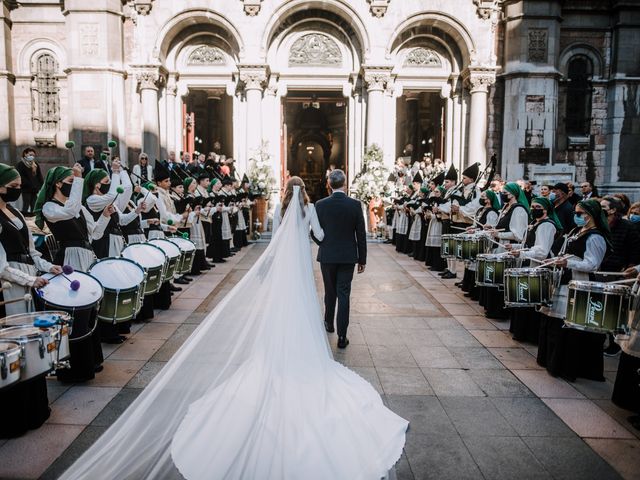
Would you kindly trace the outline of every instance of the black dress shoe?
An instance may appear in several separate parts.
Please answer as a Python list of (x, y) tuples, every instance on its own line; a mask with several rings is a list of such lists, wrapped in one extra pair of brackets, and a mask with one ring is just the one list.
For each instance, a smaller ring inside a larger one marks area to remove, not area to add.
[(215, 265), (211, 263), (206, 262), (208, 263), (205, 264), (208, 269), (216, 268), (215, 267)]
[(104, 369), (103, 365), (99, 364), (101, 365), (95, 365), (94, 368), (94, 372), (97, 373), (98, 373), (104, 370)]
[(450, 272), (446, 272), (443, 276), (442, 274), (442, 279), (453, 279), (457, 277), (458, 276), (454, 273)]
[[(178, 277), (180, 278), (174, 279), (174, 283), (185, 285), (189, 283), (188, 281), (183, 279), (184, 278)], [(173, 290), (176, 291), (180, 291), (178, 290)], [(178, 288), (177, 286), (176, 288)]]
[(448, 270), (444, 270), (446, 271), (443, 271), (437, 274), (441, 277), (442, 277), (447, 274), (450, 273)]
[(335, 331), (334, 326), (326, 322), (325, 323), (325, 330), (329, 333), (334, 333)]
[(226, 263), (226, 260), (221, 258), (222, 259), (217, 259), (213, 261), (216, 263)]
[(181, 278), (187, 282), (188, 282), (188, 283), (193, 281), (193, 278), (188, 277), (183, 275), (183, 276), (179, 277)]
[(339, 337), (337, 344), (338, 348), (342, 349), (346, 348), (349, 344), (349, 341), (347, 337), (346, 336), (344, 337)]
[(100, 340), (104, 343), (111, 344), (122, 344), (125, 340), (126, 342), (126, 337), (119, 335), (118, 336), (109, 338), (107, 338)]
[(181, 287), (177, 287), (173, 285), (170, 285), (170, 291), (173, 292), (177, 292), (182, 291), (182, 289)]

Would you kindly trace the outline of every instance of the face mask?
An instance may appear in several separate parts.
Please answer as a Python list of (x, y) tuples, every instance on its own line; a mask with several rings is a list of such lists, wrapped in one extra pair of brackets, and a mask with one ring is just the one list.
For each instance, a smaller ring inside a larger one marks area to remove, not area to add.
[(62, 186), (60, 187), (60, 191), (62, 195), (68, 198), (70, 195), (72, 187), (72, 183), (62, 183)]
[(634, 223), (640, 223), (640, 214), (631, 214), (629, 217), (630, 221)]
[(103, 184), (101, 183), (99, 187), (99, 191), (103, 194), (107, 194), (109, 192), (110, 188), (110, 184)]
[(32, 155), (27, 155), (25, 158), (26, 161), (31, 162), (36, 158)]
[(504, 205), (505, 204), (509, 203), (510, 199), (510, 198), (509, 194), (502, 192), (500, 194), (501, 201)]
[(574, 222), (578, 227), (582, 227), (583, 226), (587, 223), (585, 218), (582, 216), (574, 215)]
[(539, 219), (543, 217), (544, 215), (544, 210), (540, 209), (531, 209), (531, 215), (533, 219)]
[(8, 202), (6, 203), (17, 201), (21, 194), (21, 189), (20, 187), (14, 188), (7, 187), (7, 192), (5, 193), (0, 194), (0, 198), (6, 202)]
[(549, 196), (549, 200), (553, 202), (556, 198), (556, 195), (553, 191)]

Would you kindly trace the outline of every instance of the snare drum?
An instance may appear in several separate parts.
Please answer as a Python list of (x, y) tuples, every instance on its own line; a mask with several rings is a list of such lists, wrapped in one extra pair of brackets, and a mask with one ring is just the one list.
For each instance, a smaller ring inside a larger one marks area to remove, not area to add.
[[(69, 337), (72, 330), (72, 322), (71, 317), (67, 312), (59, 311), (41, 311), (43, 312), (23, 313), (13, 315), (0, 319), (0, 326), (4, 327), (27, 326), (36, 326), (39, 328), (45, 328), (50, 330), (55, 341), (55, 349), (51, 354), (54, 365), (70, 357)], [(43, 320), (49, 326), (43, 327), (35, 323)]]
[(20, 344), (22, 352), (20, 380), (22, 381), (31, 379), (48, 372), (52, 370), (54, 365), (53, 360), (53, 353), (56, 349), (56, 345), (55, 340), (50, 329), (41, 329), (28, 324), (21, 326), (4, 328), (0, 330), (0, 340), (8, 340)]
[(104, 322), (118, 323), (130, 320), (138, 313), (141, 307), (144, 290), (145, 272), (143, 268), (134, 261), (124, 258), (106, 258), (93, 263), (88, 272), (101, 283), (104, 289), (104, 298), (98, 310), (98, 318)]
[(443, 234), (441, 237), (441, 243), (440, 256), (443, 258), (455, 258), (455, 234)]
[(455, 239), (456, 251), (456, 258), (460, 260), (471, 261), (475, 261), (479, 254), (485, 254), (489, 243), (486, 236), (481, 234), (458, 234)]
[(624, 285), (585, 281), (570, 281), (568, 287), (569, 294), (565, 322), (568, 327), (600, 333), (604, 333), (618, 331), (627, 322), (629, 310), (631, 289)]
[(164, 239), (154, 239), (147, 242), (156, 246), (162, 250), (168, 258), (165, 268), (163, 279), (163, 282), (168, 281), (173, 279), (177, 269), (178, 263), (181, 257), (181, 251), (179, 247), (171, 241)]
[(515, 257), (507, 256), (500, 254), (478, 254), (476, 258), (477, 263), (476, 278), (476, 284), (480, 286), (502, 288), (504, 281), (504, 271), (515, 264)]
[(19, 343), (10, 340), (4, 341), (0, 341), (0, 390), (19, 381), (21, 372), (20, 366), (21, 362), (21, 347)]
[(144, 296), (153, 294), (159, 291), (163, 281), (163, 271), (168, 258), (165, 254), (162, 249), (154, 245), (146, 243), (140, 243), (127, 246), (122, 252), (122, 257), (134, 261), (145, 269), (146, 273), (146, 281), (144, 291)]
[(547, 306), (551, 304), (552, 292), (552, 279), (553, 275), (551, 270), (542, 268), (510, 268), (505, 270), (504, 275), (505, 297), (505, 307), (524, 307)]
[(180, 262), (176, 269), (176, 273), (180, 275), (185, 275), (191, 272), (195, 256), (196, 248), (195, 244), (190, 240), (180, 237), (170, 237), (166, 239), (178, 246), (181, 252), (181, 257)]

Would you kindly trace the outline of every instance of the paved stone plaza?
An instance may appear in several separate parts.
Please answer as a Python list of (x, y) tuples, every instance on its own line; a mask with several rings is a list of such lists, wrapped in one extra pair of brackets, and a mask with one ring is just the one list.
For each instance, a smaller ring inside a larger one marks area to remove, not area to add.
[[(344, 351), (335, 351), (336, 335), (330, 336), (336, 358), (369, 380), (382, 395), (388, 406), (411, 422), (403, 458), (397, 467), (398, 480), (490, 478), (510, 479), (541, 478), (592, 479), (640, 478), (640, 434), (625, 422), (629, 412), (615, 408), (609, 400), (618, 359), (606, 359), (606, 383), (581, 380), (572, 384), (551, 377), (535, 363), (535, 347), (514, 342), (508, 332), (508, 322), (493, 322), (483, 318), (476, 304), (464, 298), (453, 284), (455, 280), (443, 281), (415, 261), (395, 253), (391, 246), (371, 244), (368, 271), (354, 281), (351, 325), (349, 330), (350, 346)], [(105, 348), (105, 371), (86, 385), (62, 386), (53, 380), (50, 384), (51, 418), (43, 427), (17, 440), (0, 441), (0, 478), (55, 478), (104, 431), (136, 397), (219, 300), (234, 286), (264, 249), (263, 243), (248, 248), (224, 265), (220, 265), (175, 297), (172, 310), (158, 314), (152, 323), (135, 325), (135, 334), (123, 345)], [(321, 285), (319, 270), (316, 281)]]

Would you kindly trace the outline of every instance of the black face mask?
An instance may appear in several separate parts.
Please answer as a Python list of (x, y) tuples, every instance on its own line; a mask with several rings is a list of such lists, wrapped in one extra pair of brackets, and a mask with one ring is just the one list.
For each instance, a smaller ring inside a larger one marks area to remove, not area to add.
[(533, 219), (539, 219), (543, 217), (544, 215), (544, 210), (540, 209), (531, 209), (531, 215)]
[(110, 184), (103, 184), (101, 183), (99, 187), (99, 191), (103, 194), (107, 194), (109, 192), (110, 188)]
[(510, 199), (508, 194), (501, 191), (500, 196), (502, 204), (506, 204), (509, 203)]
[(60, 186), (60, 191), (63, 196), (68, 198), (70, 195), (72, 187), (72, 183), (65, 183), (63, 182), (61, 188)]
[(0, 198), (7, 203), (17, 201), (21, 194), (21, 187), (12, 188), (10, 187), (6, 187), (7, 191), (8, 192), (0, 194)]

